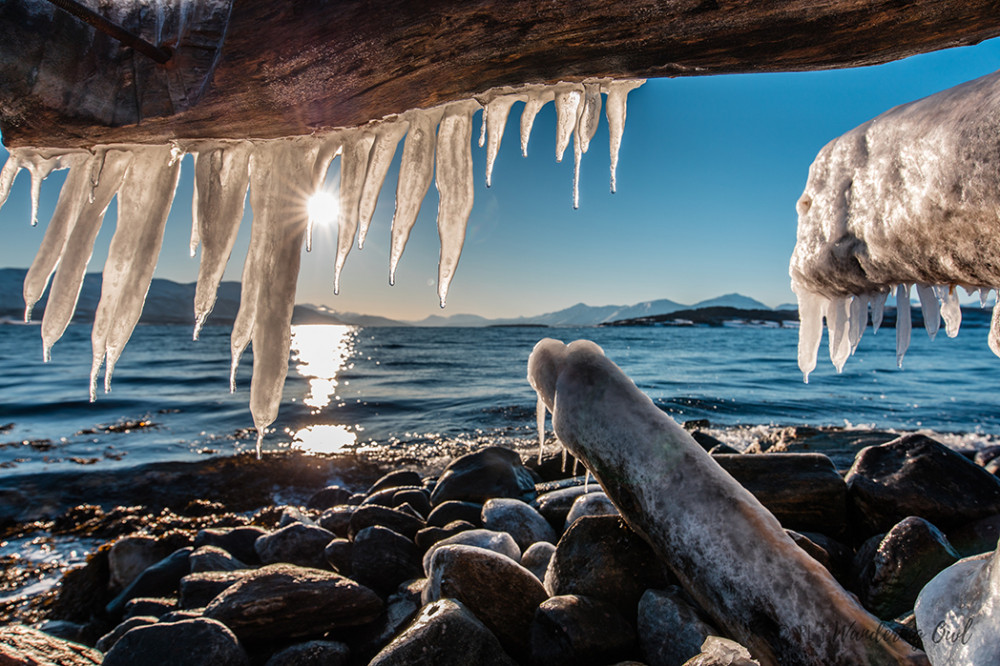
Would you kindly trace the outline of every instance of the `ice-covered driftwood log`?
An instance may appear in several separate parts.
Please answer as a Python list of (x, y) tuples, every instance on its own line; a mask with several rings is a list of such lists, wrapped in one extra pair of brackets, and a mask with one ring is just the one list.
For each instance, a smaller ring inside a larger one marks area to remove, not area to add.
[(552, 414), (553, 425), (560, 441), (592, 471), (629, 524), (644, 537), (680, 579), (685, 588), (727, 633), (741, 641), (762, 664), (927, 664), (927, 658), (885, 628), (833, 579), (831, 574), (796, 545), (774, 517), (755, 498), (721, 468), (688, 433), (665, 414), (591, 341), (578, 341), (569, 345), (547, 338), (536, 345), (528, 364), (528, 379)]

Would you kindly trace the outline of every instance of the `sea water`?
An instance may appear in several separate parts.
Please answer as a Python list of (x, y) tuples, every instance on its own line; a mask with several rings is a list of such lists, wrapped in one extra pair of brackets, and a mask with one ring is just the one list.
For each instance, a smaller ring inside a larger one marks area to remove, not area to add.
[[(894, 330), (865, 335), (853, 360), (840, 374), (822, 363), (805, 385), (796, 365), (796, 328), (737, 326), (553, 328), (535, 327), (458, 328), (294, 326), (289, 373), (278, 418), (264, 440), (265, 450), (352, 451), (411, 458), (446, 457), (490, 443), (527, 448), (534, 446), (535, 397), (525, 378), (527, 357), (539, 338), (592, 339), (663, 409), (680, 422), (707, 418), (714, 434), (738, 446), (747, 445), (756, 425), (825, 425), (932, 431), (973, 447), (1000, 439), (1000, 399), (994, 389), (1000, 377), (1000, 362), (985, 345), (987, 329), (970, 322), (954, 340), (941, 336), (932, 342), (918, 329), (902, 370), (896, 367)], [(112, 391), (89, 403), (90, 326), (72, 325), (45, 364), (37, 326), (0, 325), (0, 476), (130, 466), (156, 461), (191, 460), (252, 450), (255, 440), (248, 404), (252, 352), (243, 360), (234, 394), (229, 393), (229, 328), (208, 326), (196, 342), (184, 326), (138, 326), (118, 365)]]

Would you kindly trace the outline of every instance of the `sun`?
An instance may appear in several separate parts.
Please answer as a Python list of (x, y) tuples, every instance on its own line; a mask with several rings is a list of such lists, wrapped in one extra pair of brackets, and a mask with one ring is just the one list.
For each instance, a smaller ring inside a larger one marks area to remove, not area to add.
[(337, 196), (330, 192), (325, 190), (320, 190), (308, 198), (307, 205), (307, 209), (310, 226), (330, 226), (336, 222), (339, 212), (339, 200)]

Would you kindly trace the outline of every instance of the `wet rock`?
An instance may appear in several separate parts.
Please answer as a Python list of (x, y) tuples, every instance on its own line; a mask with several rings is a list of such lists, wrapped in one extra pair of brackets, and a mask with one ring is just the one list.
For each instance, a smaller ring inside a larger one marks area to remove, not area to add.
[(599, 665), (610, 664), (625, 658), (636, 651), (636, 631), (610, 603), (576, 595), (553, 596), (542, 602), (535, 613), (531, 627), (531, 655), (534, 663), (554, 666)]
[(785, 531), (797, 545), (826, 568), (829, 571), (831, 567), (830, 557), (826, 550), (818, 545), (808, 537), (796, 531), (786, 529)]
[(976, 520), (946, 532), (948, 540), (959, 554), (963, 557), (967, 557), (994, 551), (1000, 539), (1000, 514)]
[(347, 499), (347, 504), (354, 505), (360, 505), (366, 497), (365, 493), (358, 492), (351, 495), (351, 497)]
[(582, 495), (575, 500), (566, 518), (564, 529), (568, 528), (574, 522), (579, 518), (585, 516), (619, 516), (619, 510), (602, 490), (597, 492), (592, 492)]
[(879, 618), (888, 620), (911, 611), (921, 589), (939, 572), (957, 561), (959, 557), (942, 533), (934, 525), (921, 518), (911, 517), (905, 519), (892, 528), (880, 542), (872, 558), (867, 561), (861, 569), (858, 578), (858, 593), (863, 605)]
[(495, 498), (487, 501), (483, 506), (482, 515), (484, 528), (498, 532), (505, 532), (511, 535), (521, 550), (525, 550), (533, 544), (540, 541), (555, 543), (557, 539), (556, 533), (541, 514), (527, 504), (519, 500), (504, 498)]
[(883, 532), (908, 516), (919, 516), (945, 530), (982, 518), (1000, 513), (1000, 479), (941, 444), (923, 435), (906, 435), (888, 443), (862, 449), (846, 477), (850, 498), (859, 521), (868, 534)]
[(125, 633), (105, 656), (103, 664), (107, 666), (133, 666), (137, 664), (154, 662), (179, 666), (244, 666), (249, 663), (248, 657), (234, 634), (220, 622), (203, 618), (169, 623), (159, 623), (135, 628)]
[(106, 606), (106, 613), (113, 618), (119, 618), (122, 614), (125, 604), (130, 600), (137, 597), (158, 597), (171, 595), (177, 591), (180, 580), (190, 570), (189, 559), (192, 550), (191, 546), (178, 550), (146, 569), (124, 590)]
[(45, 620), (36, 626), (37, 629), (51, 636), (68, 641), (79, 643), (87, 643), (86, 638), (89, 627), (83, 624), (62, 620)]
[(726, 446), (722, 441), (707, 433), (701, 430), (692, 430), (690, 433), (696, 442), (706, 451), (710, 451), (714, 448), (720, 446)]
[(431, 503), (435, 506), (449, 500), (457, 500), (483, 503), (490, 498), (505, 497), (530, 501), (536, 496), (534, 479), (516, 452), (500, 447), (489, 447), (480, 451), (464, 455), (450, 463), (439, 478), (431, 495)]
[(32, 628), (22, 625), (0, 626), (0, 664), (18, 666), (22, 664), (42, 666), (52, 664), (63, 666), (91, 666), (103, 663), (101, 653), (93, 648), (54, 637)]
[(347, 537), (351, 519), (357, 507), (352, 505), (342, 504), (325, 509), (317, 521), (319, 526), (331, 532), (339, 537)]
[(977, 451), (974, 456), (974, 462), (978, 465), (985, 467), (990, 462), (1000, 457), (1000, 445), (991, 445), (983, 448)]
[(521, 565), (533, 573), (540, 581), (544, 581), (544, 577), (550, 562), (555, 552), (556, 548), (552, 543), (541, 541), (530, 546), (521, 556)]
[(578, 498), (589, 493), (601, 491), (601, 487), (595, 483), (587, 484), (581, 483), (569, 487), (553, 490), (539, 495), (534, 504), (540, 514), (544, 516), (553, 527), (561, 530), (566, 524), (566, 519), (573, 505)]
[(146, 616), (140, 615), (126, 619), (100, 638), (95, 645), (97, 649), (105, 653), (109, 651), (114, 645), (127, 631), (140, 626), (145, 626), (157, 623), (159, 618), (152, 616)]
[(435, 552), (438, 548), (450, 545), (468, 545), (492, 551), (503, 555), (518, 563), (521, 557), (521, 551), (511, 536), (505, 532), (498, 532), (482, 529), (464, 531), (440, 541), (429, 548), (422, 558), (422, 566), (425, 573), (429, 576), (431, 560)]
[(369, 494), (362, 503), (362, 506), (370, 504), (375, 504), (392, 508), (404, 502), (402, 501), (394, 501), (395, 494), (403, 490), (409, 490), (418, 492), (422, 494), (427, 492), (422, 486), (416, 485), (396, 487), (387, 487)]
[(264, 666), (346, 666), (350, 653), (348, 646), (340, 642), (321, 640), (313, 640), (288, 647), (276, 653), (269, 658)]
[(504, 652), (496, 636), (472, 613), (459, 602), (452, 599), (443, 599), (424, 606), (411, 624), (370, 662), (369, 666), (410, 666), (416, 664), (433, 664), (437, 666), (515, 666), (515, 662)]
[(306, 504), (307, 508), (323, 511), (332, 507), (346, 503), (353, 493), (350, 491), (338, 485), (332, 485), (318, 491), (310, 497)]
[(700, 653), (683, 664), (683, 666), (760, 666), (758, 662), (752, 659), (748, 650), (737, 642), (716, 636), (709, 636), (702, 646)]
[(111, 546), (108, 556), (108, 560), (111, 578), (110, 583), (113, 589), (120, 590), (127, 586), (144, 571), (161, 560), (170, 553), (170, 549), (156, 539), (148, 536), (131, 535), (117, 539)]
[(178, 599), (171, 597), (138, 597), (132, 599), (125, 604), (123, 615), (123, 619), (127, 619), (138, 616), (147, 616), (160, 617), (178, 608)]
[(250, 565), (259, 564), (260, 561), (255, 549), (254, 545), (258, 537), (266, 534), (266, 530), (255, 526), (244, 526), (232, 528), (211, 528), (200, 530), (197, 534), (193, 544), (195, 548), (208, 545), (219, 547), (231, 554), (234, 558)]
[(351, 570), (353, 579), (383, 595), (387, 595), (404, 581), (423, 576), (420, 553), (412, 540), (385, 527), (373, 526), (360, 531), (355, 537), (351, 554)]
[(426, 519), (431, 512), (430, 495), (428, 491), (422, 488), (406, 488), (398, 490), (392, 495), (391, 506), (399, 506), (406, 504), (410, 506), (422, 517)]
[(219, 594), (243, 579), (250, 574), (251, 570), (238, 570), (234, 571), (213, 571), (190, 574), (182, 578), (180, 582), (180, 595), (179, 604), (180, 608), (185, 610), (205, 607)]
[(452, 500), (440, 503), (432, 510), (427, 519), (427, 524), (431, 526), (442, 527), (454, 521), (465, 521), (477, 526), (482, 526), (481, 514), (483, 505), (480, 503)]
[(351, 564), (353, 544), (349, 539), (338, 538), (331, 541), (324, 549), (324, 556), (327, 562), (333, 570), (342, 575), (347, 576), (351, 576)]
[(324, 568), (327, 564), (323, 553), (327, 544), (335, 538), (334, 534), (318, 526), (294, 523), (259, 537), (255, 543), (255, 548), (262, 563), (267, 564), (283, 562), (309, 567)]
[(413, 486), (422, 487), (422, 478), (417, 472), (408, 470), (398, 470), (388, 473), (381, 477), (369, 488), (367, 493), (369, 496), (384, 489), (408, 486)]
[(298, 507), (292, 506), (283, 506), (278, 523), (278, 528), (283, 528), (296, 523), (299, 523), (310, 526), (315, 526), (316, 523), (309, 514)]
[(547, 598), (546, 590), (533, 574), (506, 556), (480, 548), (464, 545), (450, 545), (437, 548), (430, 563), (427, 585), (424, 591), (424, 602), (428, 603), (450, 597), (461, 602), (494, 633), (508, 652), (516, 658), (525, 658), (529, 653), (530, 629), (533, 616), (539, 604)]
[[(353, 629), (351, 638), (354, 649), (355, 661), (359, 663), (367, 663), (399, 634), (413, 619), (421, 608), (421, 594), (424, 586), (415, 580), (403, 584), (386, 600), (385, 611), (376, 621), (365, 627)], [(426, 578), (419, 581), (426, 582)]]
[(648, 589), (641, 598), (638, 606), (637, 625), (641, 653), (644, 660), (649, 666), (677, 666), (701, 653), (706, 637), (719, 634), (685, 598), (679, 587), (672, 586), (662, 590)]
[(732, 455), (741, 454), (741, 451), (725, 443), (721, 443), (713, 447), (708, 451), (712, 455)]
[(348, 531), (349, 537), (353, 539), (355, 535), (363, 529), (378, 525), (392, 530), (409, 538), (414, 538), (417, 532), (426, 526), (425, 521), (400, 510), (374, 505), (366, 505), (358, 508), (353, 515), (350, 522)]
[(469, 522), (456, 520), (443, 527), (427, 527), (419, 531), (414, 539), (417, 546), (422, 552), (425, 552), (435, 544), (458, 533), (470, 530), (475, 529), (475, 526)]
[(236, 559), (224, 549), (214, 546), (203, 546), (194, 550), (191, 555), (189, 561), (191, 574), (208, 571), (233, 571), (248, 568), (245, 564)]
[(848, 586), (854, 552), (851, 548), (840, 541), (821, 533), (813, 532), (802, 532), (797, 534), (808, 539), (813, 546), (820, 549), (825, 555), (826, 562), (824, 565), (842, 585)]
[(205, 610), (204, 616), (220, 620), (239, 636), (258, 639), (277, 638), (289, 638), (321, 634), (336, 627), (361, 625), (374, 620), (382, 610), (382, 602), (373, 591), (335, 573), (285, 564), (273, 564), (256, 570), (215, 598)]
[(160, 622), (175, 622), (183, 620), (202, 618), (204, 608), (191, 608), (193, 609), (176, 610), (166, 614), (160, 618)]
[(545, 588), (553, 595), (576, 594), (610, 601), (625, 617), (634, 617), (639, 600), (646, 588), (664, 588), (668, 582), (664, 569), (649, 546), (619, 518), (612, 516), (581, 517), (562, 535), (545, 576)]

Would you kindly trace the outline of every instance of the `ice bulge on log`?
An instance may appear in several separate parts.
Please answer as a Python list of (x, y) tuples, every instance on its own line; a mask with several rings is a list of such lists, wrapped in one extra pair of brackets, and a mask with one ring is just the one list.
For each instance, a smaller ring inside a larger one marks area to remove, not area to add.
[(677, 576), (684, 588), (726, 633), (747, 647), (761, 664), (928, 664), (926, 657), (887, 630), (835, 581), (831, 574), (793, 542), (773, 515), (725, 471), (683, 428), (657, 407), (593, 342), (582, 340), (567, 344), (546, 338), (536, 345), (528, 361), (528, 379), (552, 415), (553, 427), (560, 441), (593, 473), (628, 524), (642, 536)]
[[(910, 294), (915, 285), (928, 334), (933, 338), (943, 318), (948, 337), (957, 335), (961, 320), (957, 287), (983, 294), (1000, 286), (1000, 269), (992, 257), (1000, 256), (1000, 144), (995, 139), (1000, 126), (1000, 76), (997, 72), (890, 110), (828, 143), (810, 166), (806, 187), (798, 202), (797, 242), (790, 263), (791, 284), (800, 305), (799, 365), (806, 379), (814, 368), (824, 319), (831, 338), (840, 340), (846, 331), (852, 353), (866, 326), (869, 308), (875, 330), (880, 325), (886, 296), (895, 294), (897, 359), (900, 366), (911, 339)], [(830, 342), (831, 359), (839, 370), (845, 359), (843, 346)], [(1000, 326), (993, 326), (988, 339), (990, 348), (1000, 356)], [(1000, 322), (1000, 306), (994, 305), (994, 321)], [(850, 301), (845, 318), (843, 302)]]

